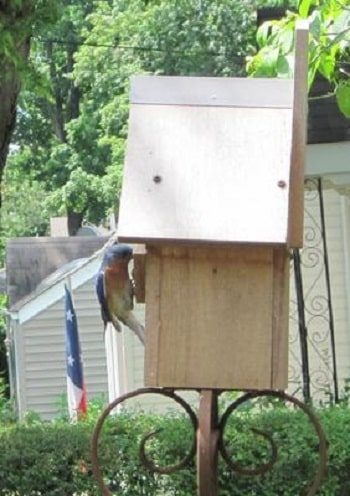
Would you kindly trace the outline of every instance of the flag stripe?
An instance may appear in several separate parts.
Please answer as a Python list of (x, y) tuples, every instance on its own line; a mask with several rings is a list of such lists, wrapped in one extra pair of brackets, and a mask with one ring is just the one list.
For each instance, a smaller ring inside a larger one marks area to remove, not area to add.
[(72, 413), (79, 412), (85, 413), (87, 408), (86, 395), (85, 388), (83, 389), (78, 388), (74, 385), (69, 376), (67, 376), (67, 389), (68, 403), (70, 406), (70, 410)]

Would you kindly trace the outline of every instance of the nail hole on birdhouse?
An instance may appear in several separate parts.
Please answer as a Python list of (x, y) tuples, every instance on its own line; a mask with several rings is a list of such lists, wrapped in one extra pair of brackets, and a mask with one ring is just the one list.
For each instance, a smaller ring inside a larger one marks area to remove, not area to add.
[(155, 184), (159, 184), (162, 180), (162, 177), (159, 175), (155, 175), (153, 178), (153, 180)]
[(278, 188), (279, 187), (282, 189), (286, 188), (287, 184), (286, 185), (286, 181), (282, 180), (279, 180), (277, 184), (278, 184)]

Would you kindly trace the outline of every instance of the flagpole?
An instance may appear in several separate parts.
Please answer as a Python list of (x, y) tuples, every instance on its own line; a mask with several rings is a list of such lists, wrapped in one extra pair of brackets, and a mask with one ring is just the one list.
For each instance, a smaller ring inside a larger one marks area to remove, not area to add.
[(73, 305), (74, 307), (74, 301), (72, 287), (71, 281), (71, 277), (69, 274), (65, 279), (65, 284), (68, 289), (69, 293), (70, 293)]

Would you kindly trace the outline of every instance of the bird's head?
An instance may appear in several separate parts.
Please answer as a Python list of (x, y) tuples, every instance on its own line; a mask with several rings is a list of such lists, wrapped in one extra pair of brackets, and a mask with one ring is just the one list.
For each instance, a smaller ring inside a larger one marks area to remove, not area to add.
[(128, 263), (131, 259), (133, 255), (133, 251), (131, 247), (127, 245), (121, 244), (116, 243), (108, 247), (104, 255), (103, 262), (104, 265), (107, 265), (113, 262), (123, 262)]

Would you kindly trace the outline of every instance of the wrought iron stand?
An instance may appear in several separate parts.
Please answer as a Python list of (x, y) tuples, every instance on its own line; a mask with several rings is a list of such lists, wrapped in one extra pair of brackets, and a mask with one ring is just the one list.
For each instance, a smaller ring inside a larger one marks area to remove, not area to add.
[(206, 389), (200, 390), (199, 410), (198, 417), (190, 405), (172, 389), (152, 388), (142, 388), (121, 396), (109, 404), (102, 413), (98, 420), (93, 434), (91, 448), (92, 470), (103, 496), (111, 496), (112, 494), (104, 482), (101, 468), (99, 464), (98, 455), (99, 438), (104, 422), (113, 409), (130, 398), (146, 394), (160, 394), (177, 402), (185, 411), (189, 417), (194, 431), (193, 441), (189, 452), (179, 463), (162, 467), (155, 465), (146, 455), (145, 448), (147, 441), (158, 432), (157, 431), (146, 435), (140, 444), (139, 453), (140, 462), (151, 472), (163, 474), (169, 474), (185, 467), (197, 456), (197, 476), (198, 496), (218, 496), (218, 459), (219, 453), (230, 468), (234, 471), (243, 475), (261, 475), (272, 469), (278, 457), (278, 447), (270, 435), (257, 429), (251, 429), (256, 434), (262, 436), (269, 442), (271, 449), (270, 461), (254, 468), (244, 467), (234, 462), (225, 446), (223, 434), (229, 417), (239, 406), (248, 401), (259, 397), (276, 398), (287, 402), (303, 411), (307, 416), (313, 427), (318, 438), (319, 463), (313, 481), (308, 489), (307, 496), (314, 496), (319, 488), (325, 473), (327, 461), (327, 441), (319, 421), (311, 409), (305, 404), (296, 398), (281, 391), (269, 390), (255, 390), (244, 393), (227, 407), (223, 414), (219, 418), (218, 405), (218, 399), (223, 390), (212, 390)]

